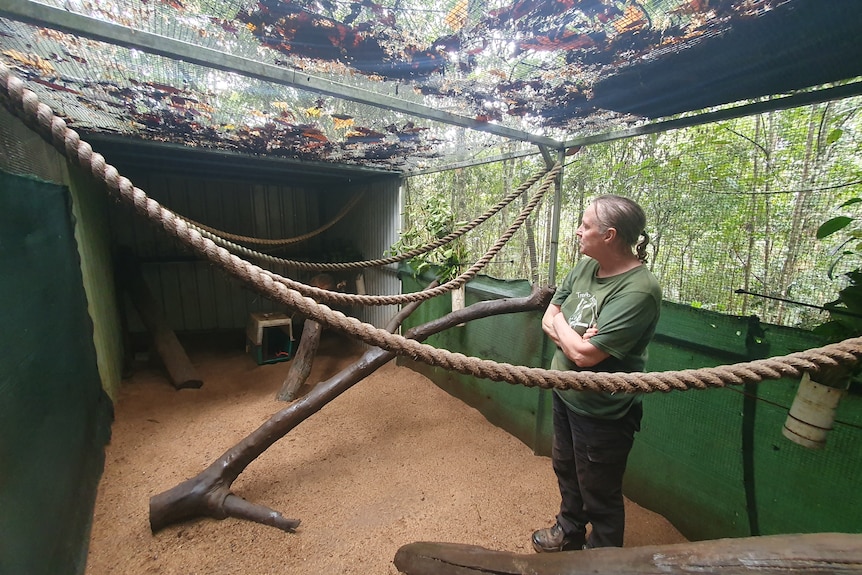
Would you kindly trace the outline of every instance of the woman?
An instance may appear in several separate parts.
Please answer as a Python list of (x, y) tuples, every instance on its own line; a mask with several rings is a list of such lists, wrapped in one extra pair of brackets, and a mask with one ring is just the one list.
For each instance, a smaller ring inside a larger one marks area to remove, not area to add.
[[(657, 280), (645, 265), (648, 236), (644, 230), (646, 221), (642, 208), (630, 199), (606, 194), (595, 199), (586, 210), (577, 232), (580, 252), (587, 256), (570, 272), (556, 292), (543, 317), (542, 328), (557, 346), (550, 369), (604, 372), (631, 372), (644, 370), (648, 346), (659, 318), (662, 295)], [(625, 521), (622, 480), (635, 432), (639, 430), (642, 412), (640, 395), (582, 390), (553, 390), (553, 418), (554, 434), (552, 461), (561, 494), (561, 507), (554, 526), (533, 532), (532, 543), (538, 553), (597, 547), (622, 547)], [(588, 523), (591, 527), (590, 536), (586, 537)]]

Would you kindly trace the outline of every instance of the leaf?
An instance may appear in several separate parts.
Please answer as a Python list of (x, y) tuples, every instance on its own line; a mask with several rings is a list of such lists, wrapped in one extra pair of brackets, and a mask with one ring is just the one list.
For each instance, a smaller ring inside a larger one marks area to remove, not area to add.
[(445, 17), (444, 21), (452, 30), (456, 32), (462, 28), (467, 23), (467, 12), (468, 4), (467, 0), (458, 0), (454, 6)]
[(55, 73), (53, 65), (48, 61), (43, 59), (37, 55), (33, 54), (25, 54), (16, 50), (5, 50), (2, 54), (23, 64), (36, 69), (43, 74), (51, 74)]
[(848, 200), (841, 204), (840, 208), (851, 206), (858, 203), (862, 202), (862, 198), (856, 197)]
[(327, 138), (321, 131), (314, 128), (307, 128), (302, 131), (302, 136), (314, 140), (321, 142), (328, 142)]
[(839, 216), (829, 220), (821, 225), (816, 232), (816, 239), (822, 239), (829, 236), (838, 231), (848, 226), (854, 219), (846, 216)]
[(820, 336), (830, 341), (840, 341), (848, 337), (847, 331), (841, 322), (835, 320), (831, 320), (812, 329), (812, 333)]
[(839, 293), (840, 299), (845, 305), (848, 310), (857, 313), (862, 312), (862, 285), (852, 285), (842, 289)]
[(622, 34), (628, 32), (634, 32), (646, 26), (647, 22), (644, 18), (645, 13), (634, 6), (630, 5), (625, 8), (625, 12), (623, 16), (614, 20), (612, 24), (619, 34)]
[(862, 286), (862, 270), (857, 269), (849, 271), (845, 274), (848, 278), (851, 283), (855, 285), (859, 285)]
[(836, 128), (829, 133), (826, 140), (827, 145), (830, 145), (836, 142), (843, 134), (843, 130)]
[(335, 129), (345, 129), (354, 125), (354, 121), (352, 117), (344, 118), (340, 118), (334, 115), (333, 116), (333, 124)]

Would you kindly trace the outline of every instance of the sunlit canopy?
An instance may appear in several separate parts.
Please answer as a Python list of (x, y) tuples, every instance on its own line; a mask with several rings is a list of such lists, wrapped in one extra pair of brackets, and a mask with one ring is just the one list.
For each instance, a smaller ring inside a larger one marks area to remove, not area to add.
[(445, 0), (437, 3), (424, 0), (260, 0), (51, 0), (40, 4), (26, 0), (0, 1), (0, 58), (82, 134), (112, 134), (128, 139), (167, 142), (184, 146), (389, 171), (410, 172), (500, 155), (534, 152), (537, 144), (559, 149), (583, 139), (752, 100), (778, 101), (794, 94), (824, 92), (823, 98), (860, 93), (855, 79), (862, 75), (862, 37), (856, 28), (862, 20), (862, 2), (809, 0)]

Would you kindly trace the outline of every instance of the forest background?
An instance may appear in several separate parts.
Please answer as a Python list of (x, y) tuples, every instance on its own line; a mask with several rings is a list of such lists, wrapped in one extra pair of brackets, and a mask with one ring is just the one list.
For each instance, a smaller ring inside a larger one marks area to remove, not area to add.
[[(849, 99), (778, 111), (689, 128), (586, 146), (565, 158), (556, 275), (560, 279), (580, 259), (575, 233), (585, 207), (595, 195), (611, 193), (630, 197), (644, 206), (650, 238), (649, 265), (661, 283), (666, 300), (735, 315), (756, 315), (764, 322), (807, 329), (820, 325), (829, 317), (823, 309), (849, 284), (848, 272), (860, 267), (858, 234), (853, 227), (824, 238), (817, 238), (817, 229), (836, 216), (855, 222), (855, 198), (862, 196), (862, 121), (859, 114), (862, 98)], [(543, 167), (541, 157), (528, 157), (411, 177), (406, 181), (402, 239), (391, 251), (403, 251), (441, 237), (485, 211)], [(551, 248), (553, 193), (551, 189), (536, 212), (482, 273), (502, 279), (525, 278), (548, 282)], [(464, 237), (411, 263), (416, 269), (435, 264), (445, 273), (459, 274), (486, 253), (526, 202), (531, 191)]]

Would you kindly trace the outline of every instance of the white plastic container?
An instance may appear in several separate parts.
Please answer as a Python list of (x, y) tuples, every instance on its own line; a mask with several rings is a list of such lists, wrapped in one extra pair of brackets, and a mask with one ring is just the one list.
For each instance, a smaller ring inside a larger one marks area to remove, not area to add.
[(782, 432), (785, 437), (798, 444), (811, 449), (818, 449), (824, 446), (827, 433), (833, 426), (836, 408), (845, 391), (840, 389), (823, 385), (812, 380), (806, 371), (802, 378), (795, 398), (787, 416)]

